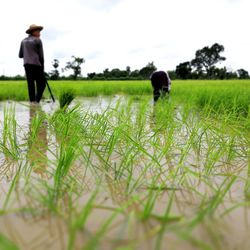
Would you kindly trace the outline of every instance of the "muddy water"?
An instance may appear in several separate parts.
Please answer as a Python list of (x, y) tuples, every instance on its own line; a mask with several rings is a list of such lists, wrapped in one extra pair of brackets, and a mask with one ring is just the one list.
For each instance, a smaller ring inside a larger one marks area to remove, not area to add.
[[(37, 202), (32, 196), (22, 197), (22, 187), (20, 190), (16, 190), (16, 200), (12, 200), (12, 211), (5, 215), (0, 216), (0, 232), (17, 244), (22, 249), (45, 249), (50, 250), (67, 249), (69, 221), (67, 216), (60, 217), (41, 211)], [(244, 184), (238, 179), (230, 191), (225, 200), (220, 206), (216, 216), (205, 220), (194, 229), (192, 235), (201, 241), (209, 244), (214, 249), (250, 249), (249, 229), (250, 223), (250, 207), (239, 207), (227, 216), (219, 217), (223, 212), (234, 205), (246, 201), (243, 194)], [(134, 213), (141, 210), (140, 200), (135, 200), (127, 209), (127, 215), (118, 215), (114, 220), (110, 229), (101, 243), (101, 249), (116, 249), (128, 244), (136, 249), (154, 249), (156, 241), (155, 233), (159, 228), (159, 223), (153, 218), (145, 222), (138, 220)], [(126, 194), (127, 183), (121, 181), (115, 181), (107, 177), (103, 177), (102, 190), (97, 197), (99, 206), (95, 209), (88, 219), (85, 229), (76, 236), (76, 244), (74, 249), (81, 249), (86, 242), (93, 237), (100, 226), (113, 213), (105, 208), (114, 209), (123, 205), (133, 198)], [(186, 221), (197, 213), (202, 198), (194, 192), (176, 187), (175, 196), (171, 214), (183, 217), (183, 228), (185, 228)], [(177, 229), (171, 223), (166, 229), (168, 233), (164, 234), (163, 238), (162, 249), (201, 249), (198, 243), (191, 240), (186, 241), (182, 240), (174, 232), (182, 233)], [(30, 120), (32, 116), (32, 109), (28, 103), (14, 103), (20, 141), (24, 142), (29, 133)], [(96, 178), (103, 175), (99, 173), (94, 173), (88, 170), (84, 173), (77, 173), (78, 165), (72, 171), (71, 175), (79, 179), (79, 183), (84, 183), (83, 197), (78, 201), (80, 207), (84, 206), (90, 197), (90, 193), (95, 189)], [(0, 164), (0, 200), (1, 208), (11, 182), (18, 168), (14, 163), (7, 166), (2, 153)], [(111, 98), (85, 98), (75, 102), (80, 103), (83, 109), (87, 111), (100, 113), (109, 108), (115, 107), (119, 97)], [(166, 190), (160, 195), (153, 213), (163, 215), (169, 201), (172, 191)], [(52, 178), (48, 166), (41, 166), (38, 161), (39, 168), (34, 168), (32, 175), (37, 182), (41, 179), (50, 182)], [(189, 186), (200, 192), (209, 194), (211, 188), (209, 184), (205, 185), (199, 178), (191, 178), (186, 180)], [(53, 136), (47, 132), (41, 131), (38, 135), (40, 140), (49, 141), (48, 145), (53, 151)], [(53, 113), (57, 108), (59, 104), (42, 103), (41, 108), (45, 113)], [(224, 181), (219, 174), (206, 181), (218, 186)], [(0, 103), (0, 119), (1, 125), (4, 117), (4, 107), (11, 107), (13, 103)], [(167, 165), (166, 172), (171, 170), (179, 163), (173, 159), (170, 165), (167, 159), (163, 164)], [(247, 163), (242, 160), (239, 175), (246, 176)], [(147, 197), (147, 187), (138, 187), (136, 194)], [(139, 175), (144, 165), (139, 163), (133, 172)], [(47, 149), (42, 147), (39, 151), (44, 153), (48, 159), (52, 157)], [(155, 173), (155, 168), (149, 168), (147, 178), (151, 178)], [(14, 211), (20, 207), (31, 207), (32, 211)], [(188, 160), (190, 164), (197, 165), (195, 157), (191, 156)], [(34, 152), (32, 154), (34, 158), (42, 157)], [(25, 179), (21, 179), (20, 187), (24, 186)], [(119, 157), (114, 155), (112, 160), (119, 161)], [(235, 168), (227, 164), (226, 168)], [(93, 159), (98, 166), (98, 161)], [(218, 170), (218, 174), (224, 172)], [(65, 204), (69, 203), (66, 198)], [(128, 221), (128, 214), (131, 221)]]
[[(34, 215), (22, 213), (15, 214), (11, 214), (0, 217), (0, 232), (5, 235), (14, 242), (22, 249), (36, 249), (40, 250), (47, 249), (67, 249), (68, 237), (68, 229), (65, 221), (53, 215)], [(204, 221), (196, 227), (192, 234), (198, 239), (212, 246), (212, 249), (231, 249), (248, 250), (250, 242), (249, 240), (250, 220), (249, 208), (240, 208), (224, 218), (218, 219), (211, 218)], [(114, 220), (112, 225), (101, 242), (102, 247), (97, 249), (116, 249), (125, 245), (130, 245), (135, 247), (135, 249), (155, 249), (156, 238), (154, 236), (155, 232), (158, 228), (158, 223), (153, 219), (143, 222), (139, 220), (131, 214), (129, 220), (126, 216), (120, 215)], [(100, 227), (112, 213), (98, 207), (89, 217), (84, 230), (77, 235), (75, 249), (81, 249), (84, 244), (93, 237)], [(191, 241), (185, 241), (176, 236), (170, 225), (166, 229), (168, 233), (165, 233), (162, 242), (162, 249), (202, 249)], [(117, 201), (120, 206), (126, 197), (117, 197), (122, 195), (112, 194), (114, 198), (110, 199), (110, 194), (103, 192), (99, 198), (103, 206), (116, 207)], [(177, 214), (182, 209), (188, 214), (187, 210), (195, 212), (195, 204), (183, 204), (180, 196), (175, 205), (173, 212)], [(163, 199), (157, 205), (156, 212), (165, 208), (167, 201)], [(131, 209), (135, 210), (141, 207), (136, 202)], [(184, 222), (183, 228), (186, 227)]]
[[(78, 98), (70, 105), (73, 106), (80, 103), (83, 109), (87, 111), (94, 112), (101, 112), (109, 107), (111, 108), (115, 106), (118, 100), (126, 100), (120, 96), (115, 96), (113, 97), (107, 97), (87, 98), (89, 97), (83, 98)], [(31, 105), (27, 102), (17, 102), (9, 101), (7, 102), (0, 102), (0, 121), (3, 121), (4, 115), (4, 109), (6, 108), (15, 107), (15, 115), (17, 122), (21, 128), (22, 126), (26, 127), (29, 125), (28, 122), (30, 118), (30, 109), (32, 109), (32, 105)], [(42, 102), (41, 103), (41, 109), (45, 112), (49, 114), (53, 113), (59, 107), (59, 103), (45, 102), (46, 101)]]

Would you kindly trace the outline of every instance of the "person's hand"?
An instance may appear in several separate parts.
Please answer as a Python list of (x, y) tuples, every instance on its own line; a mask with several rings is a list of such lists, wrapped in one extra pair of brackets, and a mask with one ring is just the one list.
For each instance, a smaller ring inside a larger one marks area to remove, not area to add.
[(49, 80), (47, 79), (49, 79), (49, 74), (48, 73), (44, 71), (44, 75), (45, 79)]

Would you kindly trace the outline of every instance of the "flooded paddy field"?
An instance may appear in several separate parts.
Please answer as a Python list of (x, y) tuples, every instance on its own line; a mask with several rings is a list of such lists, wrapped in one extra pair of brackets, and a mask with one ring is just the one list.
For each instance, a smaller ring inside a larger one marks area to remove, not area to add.
[(135, 98), (116, 96), (114, 97), (77, 98), (67, 109), (59, 109), (59, 105), (44, 102), (40, 105), (31, 105), (25, 102), (0, 102), (0, 249), (54, 249), (115, 249), (119, 250), (148, 249), (250, 249), (249, 231), (250, 223), (250, 155), (249, 118), (237, 116), (233, 113), (213, 113), (208, 105), (201, 111), (191, 104), (181, 105), (170, 100), (159, 102), (155, 107), (149, 97)]

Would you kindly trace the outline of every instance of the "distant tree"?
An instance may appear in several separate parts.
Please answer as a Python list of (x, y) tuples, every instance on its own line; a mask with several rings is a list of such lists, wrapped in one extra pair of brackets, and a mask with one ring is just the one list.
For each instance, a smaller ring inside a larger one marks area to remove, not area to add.
[(0, 80), (8, 80), (8, 77), (4, 75), (1, 75), (0, 78)]
[(25, 80), (27, 78), (25, 76), (17, 75), (13, 77), (13, 80)]
[(131, 79), (141, 79), (142, 77), (141, 78), (139, 70), (133, 70), (135, 71), (131, 71), (130, 76)]
[(206, 74), (209, 79), (211, 79), (213, 70), (214, 70), (214, 66), (218, 63), (226, 60), (226, 58), (221, 56), (220, 54), (223, 52), (224, 52), (224, 46), (217, 43), (216, 43), (210, 47), (207, 46), (200, 50), (198, 50), (196, 51), (195, 60), (194, 58), (191, 62), (191, 64), (195, 69), (198, 74), (200, 74), (205, 71)]
[(212, 78), (214, 79), (218, 79), (222, 80), (227, 79), (227, 71), (226, 67), (221, 68), (217, 68), (215, 66), (212, 73)]
[(132, 67), (128, 66), (126, 68), (127, 75), (130, 76), (131, 72), (131, 68)]
[(103, 73), (99, 73), (95, 75), (93, 79), (94, 80), (107, 80), (104, 76), (104, 74)]
[(226, 79), (237, 79), (238, 77), (237, 73), (233, 71), (227, 71), (226, 75)]
[(144, 79), (149, 79), (153, 72), (157, 70), (156, 65), (155, 67), (154, 62), (150, 62), (152, 63), (149, 63), (139, 71), (139, 75)]
[(112, 79), (113, 78), (114, 80), (114, 78), (117, 79), (120, 77), (120, 69), (116, 68), (115, 68), (113, 69), (112, 69), (110, 73)]
[(113, 69), (112, 69), (110, 73), (111, 73), (111, 78), (116, 79), (124, 79), (128, 77), (127, 71), (125, 70), (121, 70), (117, 68)]
[(108, 68), (103, 71), (103, 73), (92, 73), (88, 74), (88, 79), (99, 80), (129, 80), (131, 76), (130, 77), (131, 72), (130, 71), (130, 67), (127, 67), (126, 70), (121, 70), (117, 68), (110, 70)]
[(176, 71), (174, 70), (169, 70), (171, 71), (167, 71), (170, 78), (170, 79), (174, 80), (177, 79)]
[(136, 80), (149, 79), (149, 78), (153, 72), (157, 69), (154, 65), (153, 61), (152, 63), (148, 63), (146, 67), (144, 67), (140, 70), (136, 70), (132, 71), (130, 67), (128, 65), (125, 70), (120, 70), (119, 68), (115, 68), (111, 70), (108, 69), (108, 68), (103, 71), (103, 73), (95, 73), (95, 72), (87, 74), (87, 78), (91, 80)]
[(10, 76), (2, 75), (0, 76), (0, 80), (8, 81), (12, 81), (15, 80), (13, 81), (18, 80), (24, 80), (27, 78), (24, 76), (18, 75), (14, 76)]
[(54, 70), (53, 70), (49, 73), (50, 79), (54, 80), (58, 80), (60, 76), (60, 74), (58, 70), (59, 64), (60, 64), (58, 59), (54, 59), (52, 62), (52, 67), (53, 65)]
[(183, 62), (185, 63), (181, 63), (177, 66), (176, 67), (176, 77), (179, 79), (188, 79), (192, 78), (192, 67), (190, 62)]
[(72, 75), (74, 80), (77, 80), (77, 77), (81, 75), (81, 65), (86, 62), (85, 61), (84, 58), (83, 58), (72, 56), (72, 61), (67, 62), (66, 67), (63, 69), (67, 71), (68, 70), (73, 70), (73, 75)]
[(104, 70), (103, 73), (103, 77), (106, 79), (110, 78), (110, 72), (108, 68)]
[(238, 76), (239, 79), (249, 79), (250, 77), (249, 76), (249, 72), (243, 69), (238, 69), (240, 70), (236, 70), (238, 71), (236, 72)]
[(87, 74), (87, 78), (91, 80), (95, 78), (96, 74), (94, 71), (93, 73), (89, 73)]

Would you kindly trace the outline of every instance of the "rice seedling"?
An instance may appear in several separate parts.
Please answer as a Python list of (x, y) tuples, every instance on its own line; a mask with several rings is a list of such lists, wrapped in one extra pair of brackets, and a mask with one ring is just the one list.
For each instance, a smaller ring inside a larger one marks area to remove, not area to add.
[(2, 132), (2, 139), (0, 143), (0, 151), (4, 154), (6, 158), (13, 160), (18, 160), (20, 155), (19, 152), (20, 150), (17, 135), (17, 123), (15, 119), (15, 108), (16, 107), (12, 106), (9, 108), (5, 107), (4, 112), (4, 118)]
[(69, 106), (72, 101), (74, 100), (75, 96), (74, 90), (72, 89), (67, 89), (69, 90), (64, 90), (60, 93), (59, 98), (60, 108), (62, 109)]
[(15, 244), (11, 242), (2, 235), (0, 235), (0, 247), (1, 249), (12, 250), (18, 250), (18, 248), (19, 247), (15, 246)]

